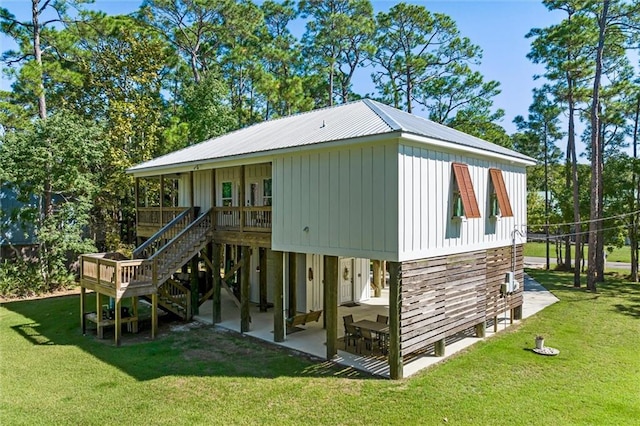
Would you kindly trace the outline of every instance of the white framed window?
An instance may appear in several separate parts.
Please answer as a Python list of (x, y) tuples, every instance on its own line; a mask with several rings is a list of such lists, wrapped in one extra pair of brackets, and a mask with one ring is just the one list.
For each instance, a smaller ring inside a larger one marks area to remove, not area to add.
[(269, 178), (267, 179), (263, 179), (263, 205), (266, 206), (271, 206), (272, 204), (272, 180), (273, 179)]
[(227, 207), (232, 206), (233, 204), (233, 183), (229, 181), (225, 182), (222, 182), (222, 190), (221, 194), (222, 206)]

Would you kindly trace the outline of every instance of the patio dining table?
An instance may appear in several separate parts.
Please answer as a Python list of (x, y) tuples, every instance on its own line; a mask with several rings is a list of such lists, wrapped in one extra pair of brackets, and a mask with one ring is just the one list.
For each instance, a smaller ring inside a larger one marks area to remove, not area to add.
[(360, 320), (352, 323), (353, 326), (359, 329), (364, 329), (369, 330), (377, 334), (381, 341), (383, 352), (386, 352), (386, 343), (388, 339), (389, 331), (389, 326), (388, 324), (370, 320)]

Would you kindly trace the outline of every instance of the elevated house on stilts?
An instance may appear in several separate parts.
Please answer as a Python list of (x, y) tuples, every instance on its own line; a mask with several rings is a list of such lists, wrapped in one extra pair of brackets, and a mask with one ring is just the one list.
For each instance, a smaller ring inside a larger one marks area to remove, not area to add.
[[(517, 320), (522, 313), (523, 247), (526, 219), (526, 167), (535, 163), (527, 156), (368, 99), (263, 122), (139, 164), (128, 170), (136, 179), (138, 247), (130, 260), (111, 253), (81, 255), (82, 321), (86, 319), (84, 288), (114, 298), (116, 341), (120, 339), (121, 322), (137, 322), (135, 303), (129, 316), (123, 318), (120, 307), (124, 298), (148, 297), (152, 304), (152, 335), (156, 333), (158, 308), (190, 319), (207, 303), (214, 324), (223, 321), (222, 300), (232, 299), (239, 314), (239, 332), (248, 333), (258, 324), (251, 321), (254, 308), (268, 315), (270, 337), (275, 343), (289, 339), (288, 326), (319, 319), (317, 337), (330, 360), (342, 349), (343, 322), (340, 307), (374, 300), (369, 266), (373, 264), (379, 282), (381, 263), (388, 267), (387, 327), (384, 342), (389, 377), (404, 378), (403, 362), (412, 354), (432, 347), (436, 355), (444, 354), (446, 338), (467, 329), (483, 337), (487, 324), (506, 311)], [(105, 326), (98, 299), (94, 321)]]

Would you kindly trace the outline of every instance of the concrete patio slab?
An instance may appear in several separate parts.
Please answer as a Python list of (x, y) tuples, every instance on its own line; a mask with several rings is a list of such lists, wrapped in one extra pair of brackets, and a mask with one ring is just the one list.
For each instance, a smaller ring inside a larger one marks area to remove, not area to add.
[[(251, 306), (251, 330), (244, 334), (278, 345), (326, 360), (326, 336), (321, 317), (319, 322), (307, 324), (304, 330), (287, 335), (285, 341), (279, 343), (273, 342), (273, 308), (266, 312), (259, 312), (258, 306)], [(403, 370), (405, 378), (442, 361), (481, 340), (468, 331), (447, 338), (445, 357), (436, 357), (432, 349), (426, 348), (424, 355), (416, 356), (405, 362)], [(364, 354), (358, 355), (339, 349), (337, 356), (332, 359), (333, 362), (383, 377), (389, 377), (389, 366), (386, 360)], [(524, 287), (523, 319), (531, 316), (559, 300), (541, 285), (525, 274)], [(384, 289), (382, 297), (364, 301), (353, 307), (340, 306), (338, 310), (339, 317), (351, 314), (356, 319), (375, 318), (377, 314), (388, 315), (388, 289)], [(240, 333), (240, 312), (228, 295), (223, 291), (222, 306), (222, 322), (216, 326)], [(497, 326), (491, 324), (487, 328), (485, 340), (495, 334), (495, 328), (500, 332), (512, 324), (508, 311), (497, 318)], [(212, 324), (212, 303), (208, 301), (200, 307), (200, 314), (194, 318), (199, 322)], [(342, 337), (343, 330), (340, 328), (338, 337)]]

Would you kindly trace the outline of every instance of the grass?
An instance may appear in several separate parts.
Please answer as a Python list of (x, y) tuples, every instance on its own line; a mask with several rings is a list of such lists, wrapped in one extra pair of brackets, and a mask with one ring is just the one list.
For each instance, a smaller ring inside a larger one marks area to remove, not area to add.
[[(615, 247), (611, 252), (607, 251), (607, 262), (617, 262), (630, 263), (630, 257), (631, 255), (629, 246), (624, 246), (620, 248)], [(546, 258), (546, 243), (542, 242), (527, 242), (524, 247), (524, 256), (537, 257)], [(555, 245), (551, 242), (550, 247), (550, 256), (552, 261), (555, 261), (556, 257)], [(572, 259), (575, 255), (575, 249), (572, 245)], [(585, 244), (585, 259), (588, 252), (587, 246)]]
[[(640, 416), (640, 286), (613, 277), (594, 294), (572, 288), (572, 275), (554, 272), (529, 271), (557, 295), (561, 301), (495, 337), (482, 342), (411, 379), (399, 381), (380, 380), (328, 363), (300, 357), (251, 339), (203, 327), (163, 334), (155, 341), (147, 341), (148, 330), (143, 330), (137, 339), (115, 349), (109, 341), (81, 335), (78, 324), (78, 296), (6, 303), (0, 309), (0, 425), (60, 424), (105, 424), (125, 421), (129, 424), (408, 424), (434, 425), (449, 424), (584, 424), (613, 425), (637, 423)], [(530, 352), (536, 335), (544, 334), (546, 345), (560, 349), (558, 357), (542, 357)]]

